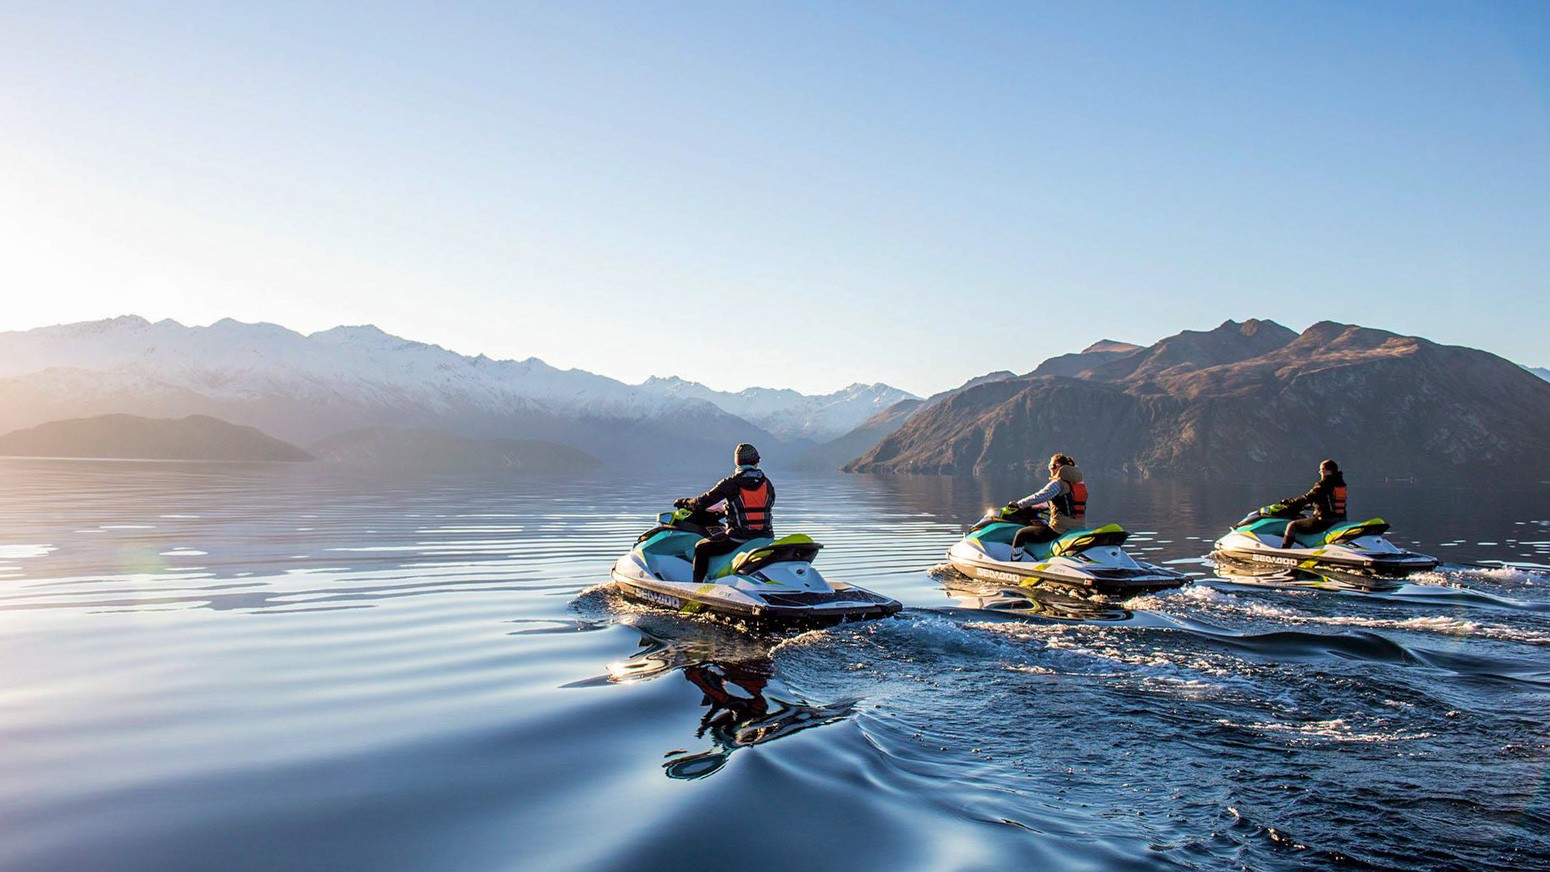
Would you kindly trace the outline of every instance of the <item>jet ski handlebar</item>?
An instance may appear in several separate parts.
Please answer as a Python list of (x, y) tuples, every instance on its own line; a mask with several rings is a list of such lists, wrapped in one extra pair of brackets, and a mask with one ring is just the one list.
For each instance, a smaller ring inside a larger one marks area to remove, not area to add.
[(1283, 503), (1276, 503), (1258, 508), (1252, 511), (1233, 526), (1237, 527), (1268, 519), (1293, 520), (1300, 518), (1304, 513), (1300, 510), (1290, 508)]

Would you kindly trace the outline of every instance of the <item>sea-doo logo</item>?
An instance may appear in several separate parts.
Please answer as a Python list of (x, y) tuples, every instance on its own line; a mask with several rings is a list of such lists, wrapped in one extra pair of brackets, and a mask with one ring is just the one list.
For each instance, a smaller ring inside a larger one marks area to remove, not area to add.
[(977, 574), (979, 577), (993, 580), (1018, 583), (1022, 580), (1021, 577), (1015, 574), (991, 569), (977, 568)]
[(635, 588), (636, 595), (645, 600), (659, 604), (675, 608), (683, 604), (684, 600), (648, 589), (642, 588)]

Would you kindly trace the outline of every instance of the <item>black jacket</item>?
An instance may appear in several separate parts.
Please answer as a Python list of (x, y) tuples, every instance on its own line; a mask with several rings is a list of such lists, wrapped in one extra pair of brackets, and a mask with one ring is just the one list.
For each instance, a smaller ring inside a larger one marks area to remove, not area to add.
[(1311, 506), (1314, 510), (1314, 518), (1330, 521), (1346, 521), (1346, 514), (1343, 500), (1337, 504), (1336, 495), (1336, 488), (1346, 488), (1346, 483), (1340, 471), (1326, 476), (1321, 476), (1319, 482), (1303, 495), (1282, 501), (1289, 509), (1300, 509)]
[[(696, 510), (707, 509), (725, 501), (727, 508), (728, 534), (734, 538), (743, 539), (774, 536), (771, 511), (775, 498), (774, 484), (757, 468), (739, 471), (721, 480), (705, 493), (689, 501), (689, 508)], [(766, 499), (762, 509), (749, 507), (744, 499), (750, 496), (762, 487), (766, 489)]]

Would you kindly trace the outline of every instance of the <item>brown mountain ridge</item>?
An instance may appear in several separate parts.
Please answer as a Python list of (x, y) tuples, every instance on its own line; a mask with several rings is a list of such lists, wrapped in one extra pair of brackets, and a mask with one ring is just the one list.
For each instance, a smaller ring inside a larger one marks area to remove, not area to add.
[(965, 389), (926, 409), (843, 468), (851, 472), (966, 474), (1038, 471), (1053, 451), (1072, 452), (1090, 473), (1195, 476), (1207, 479), (1249, 478), (1312, 465), (1329, 456), (1369, 477), (1410, 477), (1429, 482), (1467, 482), (1479, 479), (1537, 482), (1550, 479), (1550, 384), (1512, 363), (1485, 352), (1354, 325), (1320, 322), (1299, 334), (1270, 320), (1227, 321), (1212, 331), (1187, 331), (1069, 376), (1030, 375)]

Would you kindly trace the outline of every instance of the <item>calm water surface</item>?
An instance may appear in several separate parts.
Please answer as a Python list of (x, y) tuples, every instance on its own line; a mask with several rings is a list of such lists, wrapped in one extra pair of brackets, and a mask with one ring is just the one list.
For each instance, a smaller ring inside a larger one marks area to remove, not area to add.
[(1201, 557), (1231, 519), (1285, 492), (1155, 483), (1095, 483), (1091, 514), (1133, 530), (1132, 549), (1200, 576), (1189, 588), (1103, 607), (1052, 600), (1005, 612), (965, 608), (941, 555), (985, 506), (1028, 491), (1030, 483), (954, 479), (780, 476), (779, 527), (821, 540), (824, 571), (899, 598), (907, 607), (897, 619), (800, 634), (763, 635), (632, 606), (607, 589), (607, 569), (663, 505), (707, 481), (378, 480), (319, 467), (0, 461), (0, 870), (29, 870), (949, 869), (1062, 868), (1550, 868), (1550, 575), (1550, 502), (1533, 490), (1478, 507), (1454, 492), (1353, 483), (1353, 511), (1389, 518), (1399, 541), (1450, 562), (1410, 583), (1369, 592), (1262, 586), (1215, 578)]

